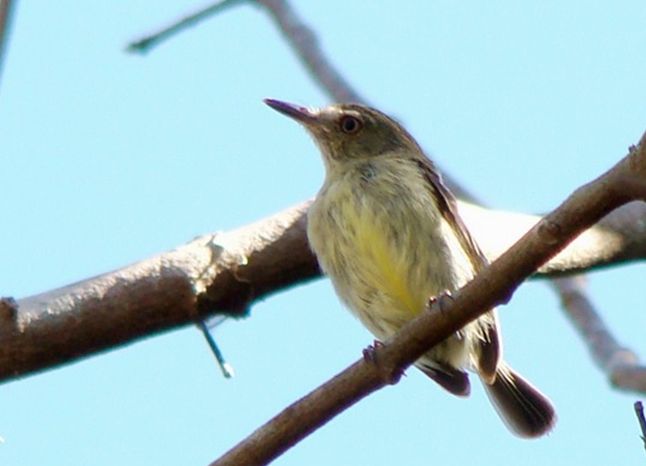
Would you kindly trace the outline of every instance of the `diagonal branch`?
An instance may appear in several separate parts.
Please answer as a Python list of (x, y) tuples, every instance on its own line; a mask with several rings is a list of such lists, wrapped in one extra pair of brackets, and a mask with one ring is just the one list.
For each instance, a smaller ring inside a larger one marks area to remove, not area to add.
[(375, 349), (374, 363), (360, 360), (284, 410), (216, 461), (210, 466), (235, 466), (253, 464), (266, 464), (279, 456), (293, 445), (349, 407), (380, 388), (397, 382), (402, 371), (432, 347), (493, 307), (508, 302), (519, 285), (544, 263), (560, 251), (577, 236), (619, 206), (636, 199), (646, 200), (646, 132), (638, 149), (631, 150), (630, 154), (598, 179), (578, 189), (554, 211), (546, 216), (507, 251), (455, 294), (453, 299), (439, 313), (437, 300), (430, 312), (424, 313), (408, 323), (383, 346)]
[(316, 35), (311, 28), (304, 23), (294, 12), (292, 8), (286, 0), (256, 0), (265, 7), (283, 35), (315, 82), (335, 100), (339, 102), (366, 102), (333, 65), (327, 57), (320, 46)]
[[(593, 227), (584, 232), (570, 246), (553, 258), (539, 270), (540, 274), (550, 276), (570, 276), (575, 273), (635, 260), (646, 259), (646, 203), (639, 201), (635, 201), (627, 204), (609, 214)], [(540, 216), (490, 209), (469, 203), (457, 201), (460, 213), (488, 258), (493, 259), (499, 256), (509, 248), (510, 244), (540, 220)]]
[(583, 280), (580, 276), (564, 279), (553, 279), (552, 284), (559, 289), (564, 311), (584, 340), (594, 361), (607, 376), (612, 384), (620, 389), (646, 393), (646, 367), (640, 364), (638, 356), (631, 350), (620, 345), (607, 328), (601, 317), (585, 294), (580, 291), (583, 287)]
[(176, 21), (156, 32), (141, 38), (128, 44), (126, 50), (130, 52), (147, 53), (154, 47), (178, 33), (183, 31), (216, 14), (229, 8), (242, 3), (246, 3), (250, 0), (218, 0), (218, 1), (206, 7), (188, 15)]
[(218, 0), (212, 4), (184, 17), (153, 33), (130, 43), (126, 48), (130, 52), (146, 53), (164, 41), (210, 17), (227, 9), (245, 3), (257, 3), (265, 7), (281, 30), (289, 43), (312, 77), (324, 89), (329, 90), (336, 100), (360, 102), (364, 101), (354, 89), (347, 83), (345, 79), (334, 67), (325, 55), (319, 45), (315, 34), (294, 14), (293, 10), (285, 0), (222, 0)]

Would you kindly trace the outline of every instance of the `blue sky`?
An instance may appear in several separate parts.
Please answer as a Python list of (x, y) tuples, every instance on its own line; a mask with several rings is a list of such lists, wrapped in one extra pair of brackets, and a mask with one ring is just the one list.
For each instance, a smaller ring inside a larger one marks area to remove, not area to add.
[[(264, 106), (261, 98), (272, 97), (314, 106), (330, 101), (309, 79), (266, 15), (257, 7), (241, 6), (184, 33), (142, 57), (124, 53), (125, 43), (201, 5), (186, 1), (91, 2), (19, 2), (0, 86), (0, 173), (4, 182), (0, 206), (0, 294), (19, 297), (37, 293), (129, 264), (174, 247), (204, 233), (244, 225), (315, 195), (324, 171), (314, 144), (298, 126)], [(526, 212), (543, 212), (556, 206), (569, 192), (613, 165), (646, 129), (646, 5), (642, 2), (378, 2), (295, 2), (296, 8), (318, 32), (324, 48), (348, 78), (372, 103), (400, 119), (443, 168), (491, 206)], [(207, 464), (288, 404), (357, 359), (372, 337), (343, 309), (326, 280), (278, 293), (254, 306), (250, 319), (225, 323), (216, 330), (216, 338), (238, 374), (232, 381), (223, 379), (200, 333), (193, 327), (167, 333), (57, 369), (0, 385), (0, 465)], [(612, 390), (593, 363), (545, 284), (536, 282), (524, 285), (501, 312), (508, 361), (553, 398), (560, 420), (550, 437), (526, 442), (508, 434), (478, 385), (469, 400), (454, 399), (413, 369), (399, 385), (387, 388), (342, 414), (275, 462), (280, 465), (322, 464), (518, 464), (637, 464), (645, 458), (631, 404), (639, 397)], [(646, 355), (643, 282), (645, 267), (641, 264), (590, 274), (590, 293), (622, 343)]]

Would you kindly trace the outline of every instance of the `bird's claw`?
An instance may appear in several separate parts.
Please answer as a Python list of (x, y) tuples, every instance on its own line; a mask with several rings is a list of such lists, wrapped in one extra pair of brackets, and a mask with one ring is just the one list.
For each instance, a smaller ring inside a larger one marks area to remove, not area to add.
[(363, 349), (362, 354), (365, 361), (370, 363), (377, 364), (376, 349), (385, 345), (379, 340), (374, 340), (372, 344)]
[(433, 305), (437, 304), (437, 307), (440, 312), (445, 312), (446, 309), (449, 303), (453, 301), (453, 296), (450, 290), (445, 290), (436, 295), (432, 296), (428, 299), (427, 306), (427, 310), (432, 309)]

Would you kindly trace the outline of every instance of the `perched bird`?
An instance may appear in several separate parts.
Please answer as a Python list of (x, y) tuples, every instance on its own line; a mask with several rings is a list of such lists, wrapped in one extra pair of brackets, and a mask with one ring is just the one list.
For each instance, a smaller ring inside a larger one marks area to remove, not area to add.
[[(313, 137), (322, 154), (326, 172), (325, 180), (308, 214), (308, 240), (323, 270), (330, 278), (339, 297), (371, 332), (381, 340), (386, 340), (408, 321), (424, 311), (429, 299), (446, 291), (457, 290), (471, 280), (488, 262), (458, 214), (454, 198), (443, 182), (439, 173), (410, 134), (398, 123), (378, 110), (357, 104), (337, 104), (322, 108), (307, 108), (271, 99), (265, 99), (269, 106), (301, 123)], [(537, 437), (549, 431), (555, 423), (555, 411), (549, 399), (502, 360), (502, 343), (496, 311), (492, 309), (423, 355), (414, 365), (445, 389), (458, 396), (467, 396), (471, 390), (467, 370), (477, 373), (498, 413), (511, 431), (522, 437)]]

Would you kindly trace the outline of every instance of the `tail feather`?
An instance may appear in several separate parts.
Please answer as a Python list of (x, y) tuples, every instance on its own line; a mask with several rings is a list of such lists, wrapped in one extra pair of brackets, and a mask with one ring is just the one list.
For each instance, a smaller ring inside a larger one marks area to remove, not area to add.
[(438, 363), (431, 365), (418, 361), (417, 366), (420, 370), (443, 388), (456, 396), (467, 397), (470, 393), (470, 381), (467, 373), (461, 370), (453, 368), (449, 366)]
[(529, 382), (509, 367), (500, 365), (493, 384), (484, 384), (487, 393), (498, 414), (512, 432), (521, 437), (532, 438), (541, 436), (552, 429), (556, 421), (556, 414), (551, 401)]

